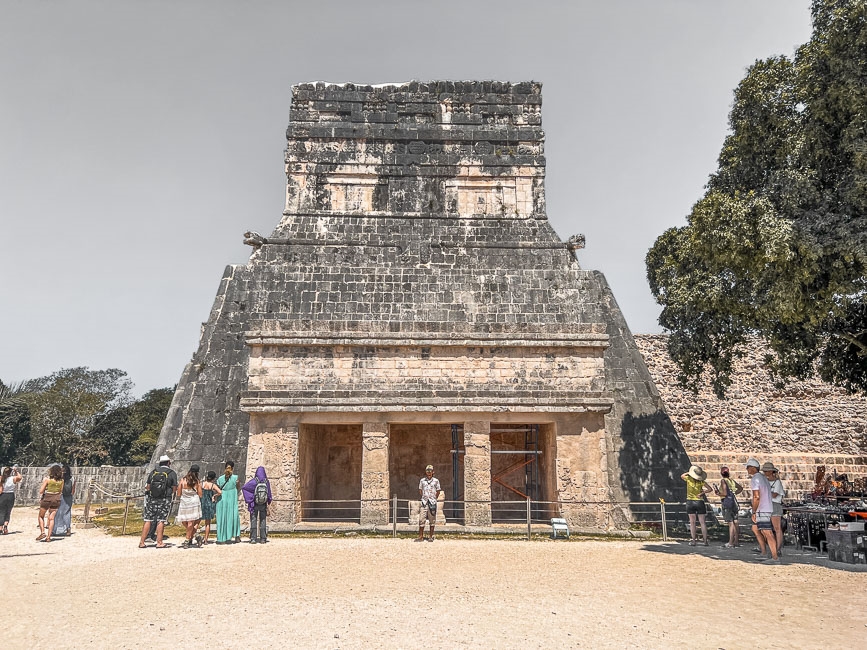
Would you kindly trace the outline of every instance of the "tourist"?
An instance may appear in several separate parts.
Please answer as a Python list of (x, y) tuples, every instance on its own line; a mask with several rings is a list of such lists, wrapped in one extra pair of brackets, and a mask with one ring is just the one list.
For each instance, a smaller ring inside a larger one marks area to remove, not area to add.
[(4, 535), (8, 534), (8, 526), (15, 500), (15, 494), (18, 485), (23, 479), (17, 464), (10, 467), (4, 467), (0, 476), (0, 527), (0, 531)]
[(62, 493), (61, 502), (54, 519), (53, 536), (66, 536), (72, 534), (71, 516), (74, 494), (75, 484), (70, 466), (64, 462), (62, 469), (64, 483)]
[(145, 544), (152, 522), (156, 522), (156, 548), (165, 548), (163, 537), (164, 528), (167, 522), (171, 506), (173, 493), (178, 484), (177, 474), (170, 467), (170, 458), (165, 454), (160, 457), (158, 466), (152, 470), (148, 477), (145, 490), (147, 498), (143, 517), (145, 521), (140, 539), (139, 548), (145, 548)]
[(761, 464), (755, 458), (751, 458), (747, 461), (746, 468), (751, 480), (750, 484), (752, 496), (751, 504), (752, 512), (751, 518), (753, 522), (752, 530), (756, 537), (759, 547), (753, 550), (759, 553), (764, 557), (766, 553), (766, 547), (770, 549), (771, 557), (765, 557), (766, 562), (780, 563), (777, 551), (776, 542), (771, 518), (773, 510), (770, 483), (760, 471)]
[(428, 542), (433, 542), (435, 538), (434, 534), (437, 510), (437, 501), (441, 491), (440, 481), (433, 476), (434, 470), (433, 465), (427, 465), (425, 469), (425, 476), (421, 478), (419, 485), (420, 502), (419, 521), (419, 535), (416, 541), (424, 541), (424, 533), (425, 521), (428, 521), (430, 525), (430, 534), (428, 538)]
[(714, 491), (706, 482), (707, 474), (700, 466), (692, 465), (687, 473), (682, 474), (681, 478), (687, 483), (686, 509), (689, 519), (690, 533), (691, 537), (690, 546), (697, 546), (696, 518), (698, 518), (702, 533), (704, 546), (709, 546), (706, 521), (706, 494)]
[(217, 485), (221, 491), (221, 496), (216, 508), (217, 526), (217, 544), (240, 542), (240, 522), (238, 502), (238, 477), (233, 473), (234, 467), (233, 461), (226, 461), (224, 475), (217, 480)]
[[(61, 503), (64, 484), (62, 467), (57, 463), (48, 467), (48, 475), (43, 481), (38, 492), (40, 498), (38, 520), (40, 531), (37, 541), (51, 542), (55, 516)], [(48, 516), (46, 522), (46, 512)]]
[(729, 541), (723, 546), (727, 548), (739, 547), (739, 531), (738, 518), (739, 508), (736, 496), (743, 491), (743, 487), (736, 481), (730, 477), (730, 471), (728, 467), (724, 466), (720, 469), (721, 479), (719, 486), (716, 491), (722, 500), (722, 513), (724, 521), (729, 524)]
[(186, 530), (185, 538), (181, 545), (183, 549), (192, 548), (194, 541), (199, 548), (202, 544), (202, 537), (196, 535), (198, 524), (202, 517), (201, 499), (202, 495), (202, 487), (198, 474), (200, 467), (192, 464), (188, 473), (180, 482), (177, 488), (177, 494), (180, 500), (176, 521), (181, 523)]
[(244, 484), (242, 491), (250, 516), (250, 543), (267, 543), (267, 512), (272, 499), (271, 487), (264, 466), (258, 466), (254, 477)]
[(765, 462), (762, 467), (762, 471), (770, 483), (772, 502), (772, 514), (771, 519), (775, 537), (777, 551), (780, 555), (783, 544), (783, 536), (782, 519), (783, 511), (782, 502), (786, 494), (783, 484), (779, 477), (779, 470), (774, 466), (772, 462)]
[(204, 537), (201, 545), (208, 545), (211, 529), (211, 524), (215, 517), (217, 501), (220, 499), (221, 491), (216, 482), (216, 472), (212, 471), (208, 471), (205, 481), (202, 482), (202, 492), (201, 501), (202, 519), (204, 523)]

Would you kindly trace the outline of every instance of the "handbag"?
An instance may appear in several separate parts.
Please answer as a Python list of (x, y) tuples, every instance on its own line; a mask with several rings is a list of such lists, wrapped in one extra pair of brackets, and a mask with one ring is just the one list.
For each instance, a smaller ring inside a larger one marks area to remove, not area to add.
[(723, 508), (729, 510), (733, 510), (737, 509), (738, 505), (735, 496), (734, 491), (730, 483), (726, 480), (726, 487), (727, 489), (726, 494), (723, 498), (721, 504)]

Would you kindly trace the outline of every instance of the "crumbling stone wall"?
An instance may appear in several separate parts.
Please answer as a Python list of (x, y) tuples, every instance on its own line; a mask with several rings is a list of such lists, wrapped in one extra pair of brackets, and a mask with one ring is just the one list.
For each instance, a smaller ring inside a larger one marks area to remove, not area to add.
[(817, 379), (796, 382), (781, 389), (775, 388), (762, 362), (764, 351), (760, 344), (747, 348), (745, 357), (736, 362), (732, 385), (725, 400), (717, 399), (707, 383), (696, 395), (679, 387), (676, 378), (676, 367), (666, 352), (666, 335), (636, 335), (635, 340), (659, 389), (666, 408), (687, 451), (712, 450), (726, 450), (757, 453), (796, 453), (831, 455), (867, 455), (867, 397), (849, 394)]
[(758, 341), (745, 350), (745, 356), (736, 362), (732, 385), (725, 400), (717, 399), (707, 383), (696, 395), (679, 387), (676, 378), (676, 367), (666, 352), (666, 335), (635, 335), (635, 341), (659, 390), (665, 406), (692, 461), (703, 466), (712, 478), (718, 477), (721, 465), (729, 465), (737, 477), (744, 478), (743, 464), (751, 456), (774, 462), (780, 468), (793, 496), (811, 490), (817, 465), (825, 465), (828, 472), (848, 473), (850, 479), (867, 475), (867, 397), (849, 394), (817, 379), (795, 382), (783, 388), (776, 388), (762, 362), (765, 350)]

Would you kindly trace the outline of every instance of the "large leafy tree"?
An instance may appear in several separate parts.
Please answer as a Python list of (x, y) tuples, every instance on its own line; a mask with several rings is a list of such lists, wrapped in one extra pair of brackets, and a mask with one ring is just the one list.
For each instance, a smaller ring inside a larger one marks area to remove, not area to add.
[(815, 374), (852, 392), (867, 392), (867, 85), (867, 0), (812, 0), (812, 38), (790, 59), (781, 56), (755, 62), (736, 90), (730, 118), (731, 131), (720, 152), (718, 169), (711, 177), (704, 196), (694, 205), (685, 227), (668, 229), (656, 242), (646, 257), (651, 290), (663, 309), (659, 322), (671, 332), (668, 349), (679, 367), (681, 384), (695, 389), (708, 371), (716, 394), (723, 397), (730, 382), (733, 363), (744, 343), (756, 335), (769, 344), (768, 366), (779, 381)]
[(85, 367), (59, 370), (51, 375), (27, 382), (26, 399), (30, 414), (32, 440), (26, 459), (33, 464), (45, 464), (56, 461), (75, 461), (85, 464), (101, 462), (108, 458), (108, 452), (102, 441), (93, 435), (95, 429), (111, 412), (131, 403), (132, 384), (125, 372), (117, 369), (91, 370)]

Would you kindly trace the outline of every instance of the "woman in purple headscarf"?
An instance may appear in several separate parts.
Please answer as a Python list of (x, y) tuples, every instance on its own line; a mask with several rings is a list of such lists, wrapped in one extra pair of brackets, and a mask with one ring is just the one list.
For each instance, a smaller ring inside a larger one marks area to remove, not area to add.
[(244, 484), (242, 492), (250, 514), (250, 543), (267, 543), (267, 533), (266, 522), (268, 507), (272, 501), (271, 487), (264, 467), (258, 466), (254, 477)]

